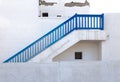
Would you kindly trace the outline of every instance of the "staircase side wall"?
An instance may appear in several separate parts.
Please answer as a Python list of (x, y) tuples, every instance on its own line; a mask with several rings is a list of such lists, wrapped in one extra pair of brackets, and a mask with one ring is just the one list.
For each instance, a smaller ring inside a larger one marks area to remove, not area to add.
[(99, 41), (106, 40), (106, 35), (104, 31), (96, 30), (98, 31), (94, 30), (76, 30), (74, 31), (66, 36), (66, 37), (63, 38), (59, 41), (47, 49), (43, 51), (43, 52), (39, 54), (29, 61), (30, 62), (42, 62), (40, 63), (45, 62), (52, 62), (53, 58), (62, 53), (66, 50), (68, 49), (80, 41), (84, 40), (83, 41), (87, 40), (90, 41), (90, 40), (95, 41)]

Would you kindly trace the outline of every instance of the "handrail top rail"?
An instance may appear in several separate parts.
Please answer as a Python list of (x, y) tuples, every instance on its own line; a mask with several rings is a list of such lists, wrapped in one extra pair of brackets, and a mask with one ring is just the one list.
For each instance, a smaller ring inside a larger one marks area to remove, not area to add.
[(104, 15), (104, 13), (98, 14), (78, 14), (76, 13), (77, 16), (100, 16)]

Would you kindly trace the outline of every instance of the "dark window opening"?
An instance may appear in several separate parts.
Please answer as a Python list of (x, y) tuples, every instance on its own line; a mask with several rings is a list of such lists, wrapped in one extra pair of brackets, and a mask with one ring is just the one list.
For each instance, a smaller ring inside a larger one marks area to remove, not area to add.
[(57, 15), (57, 17), (63, 17), (61, 15)]
[(75, 59), (82, 59), (82, 52), (75, 52)]
[(42, 17), (48, 17), (48, 13), (42, 13)]

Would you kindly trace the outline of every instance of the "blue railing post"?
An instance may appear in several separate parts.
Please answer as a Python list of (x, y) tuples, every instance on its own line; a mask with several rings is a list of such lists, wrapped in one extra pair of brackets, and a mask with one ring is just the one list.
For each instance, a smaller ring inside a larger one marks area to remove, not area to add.
[(101, 30), (104, 30), (104, 15), (103, 13), (101, 17), (102, 21), (102, 26)]
[(77, 22), (77, 12), (75, 15), (75, 25), (76, 23), (75, 27), (76, 31), (78, 29)]

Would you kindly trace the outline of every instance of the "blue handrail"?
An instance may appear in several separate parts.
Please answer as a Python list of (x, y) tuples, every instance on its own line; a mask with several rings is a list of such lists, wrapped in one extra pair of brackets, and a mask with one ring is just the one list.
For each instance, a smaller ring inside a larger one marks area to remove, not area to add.
[(86, 14), (82, 15), (80, 14), (76, 14), (74, 15), (70, 18), (52, 30), (37, 40), (33, 42), (33, 43), (29, 45), (25, 48), (14, 55), (8, 59), (4, 61), (4, 63), (8, 63), (10, 62), (14, 63), (19, 62), (26, 62), (28, 61), (46, 49), (64, 37), (70, 33), (74, 30), (81, 30), (79, 29), (83, 30), (81, 29), (85, 30), (90, 29), (88, 30), (93, 29), (104, 30), (104, 14), (98, 15), (90, 15)]

